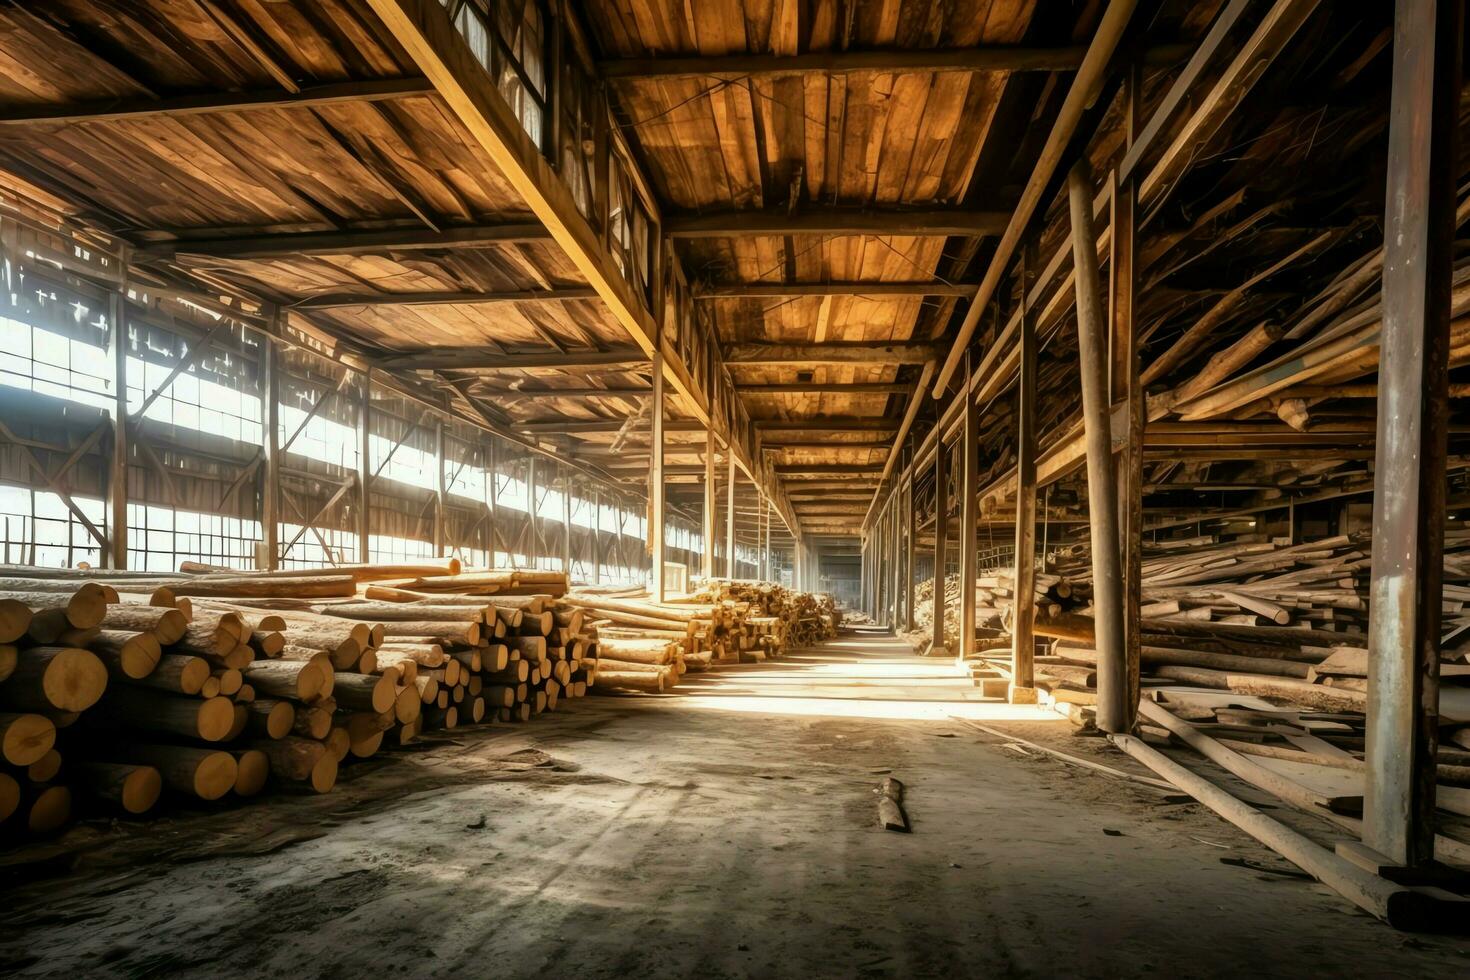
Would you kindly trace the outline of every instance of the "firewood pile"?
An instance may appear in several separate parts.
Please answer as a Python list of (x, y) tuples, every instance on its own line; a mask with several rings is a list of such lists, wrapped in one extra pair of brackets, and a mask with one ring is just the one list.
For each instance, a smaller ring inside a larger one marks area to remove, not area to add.
[(288, 572), (240, 573), (189, 565), (180, 575), (7, 567), (0, 571), (0, 835), (50, 831), (68, 822), (75, 801), (89, 809), (138, 815), (151, 811), (164, 791), (201, 800), (255, 796), (273, 782), (326, 793), (335, 785), (339, 765), (412, 740), (422, 732), (490, 721), (520, 722), (587, 692), (596, 679), (597, 640), (582, 609), (555, 599), (568, 591), (564, 574), (539, 571), (462, 572), (454, 560), (445, 565), (344, 567)]

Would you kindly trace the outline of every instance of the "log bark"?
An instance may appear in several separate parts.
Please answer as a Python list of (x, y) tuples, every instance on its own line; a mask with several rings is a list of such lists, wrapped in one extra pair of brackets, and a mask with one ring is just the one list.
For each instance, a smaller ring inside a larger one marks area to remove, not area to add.
[(117, 685), (102, 702), (99, 709), (103, 716), (128, 729), (175, 734), (208, 742), (222, 741), (229, 737), (236, 724), (235, 704), (227, 697), (189, 698), (147, 689)]
[(251, 747), (260, 751), (269, 758), (272, 770), (282, 779), (306, 782), (318, 793), (328, 792), (335, 784), (338, 771), (337, 759), (323, 742), (291, 736), (283, 739), (252, 743)]
[(370, 711), (377, 715), (392, 710), (396, 696), (395, 686), (392, 678), (379, 675), (368, 675), (341, 673), (336, 676), (332, 693), (341, 706), (356, 711)]

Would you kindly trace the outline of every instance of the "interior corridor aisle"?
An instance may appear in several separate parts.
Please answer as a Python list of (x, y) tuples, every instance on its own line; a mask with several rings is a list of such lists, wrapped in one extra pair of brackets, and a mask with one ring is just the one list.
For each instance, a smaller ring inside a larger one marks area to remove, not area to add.
[[(1448, 976), (1464, 971), (1463, 942), (1398, 935), (1312, 882), (1264, 871), (1288, 866), (1205, 811), (1144, 787), (1099, 776), (1015, 747), (953, 719), (961, 716), (1130, 769), (1130, 761), (1039, 709), (982, 702), (950, 663), (916, 658), (890, 636), (852, 633), (821, 648), (688, 680), (668, 697), (586, 699), (529, 727), (445, 733), (410, 751), (344, 769), (340, 793), (281, 799), (191, 819), (94, 832), (92, 849), (2, 871), (11, 909), (0, 945), (0, 967), (11, 976), (118, 976), (565, 977), (1278, 975), (1303, 971)], [(905, 782), (912, 835), (879, 830), (873, 788), (886, 773)]]

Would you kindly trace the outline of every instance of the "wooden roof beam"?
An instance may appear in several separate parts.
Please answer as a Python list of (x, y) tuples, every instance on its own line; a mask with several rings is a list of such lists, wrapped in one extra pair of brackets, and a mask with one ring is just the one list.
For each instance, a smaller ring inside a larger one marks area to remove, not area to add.
[(851, 383), (833, 382), (779, 383), (737, 383), (736, 388), (739, 392), (756, 395), (777, 394), (820, 394), (824, 393), (848, 395), (871, 394), (906, 394), (914, 392), (915, 384), (893, 383)]
[(15, 105), (0, 108), (0, 127), (17, 127), (122, 121), (152, 118), (180, 117), (217, 113), (321, 107), (345, 102), (375, 102), (433, 95), (433, 85), (421, 75), (401, 78), (385, 78), (333, 83), (309, 87), (294, 94), (280, 88), (246, 92), (207, 93), (156, 99), (114, 99), (77, 103), (50, 103)]
[(404, 228), (305, 232), (235, 236), (185, 238), (142, 245), (134, 253), (137, 260), (176, 260), (195, 256), (209, 259), (264, 260), (303, 255), (353, 255), (367, 252), (489, 247), (550, 240), (550, 235), (540, 223), (527, 220), (513, 220), (505, 223), (443, 228), (440, 232), (428, 229), (419, 224)]
[(643, 366), (649, 363), (641, 351), (626, 349), (608, 351), (499, 353), (486, 346), (471, 347), (440, 347), (385, 355), (377, 360), (373, 366), (388, 370), (422, 370), (511, 371), (532, 368), (566, 369), (633, 365)]
[(353, 307), (404, 307), (434, 305), (489, 305), (507, 303), (542, 302), (596, 299), (598, 294), (589, 287), (558, 287), (547, 289), (518, 290), (499, 292), (447, 291), (426, 291), (397, 293), (325, 294), (300, 301), (291, 305), (292, 309), (317, 310)]
[(880, 417), (812, 417), (804, 419), (782, 419), (756, 420), (754, 424), (757, 430), (764, 432), (783, 431), (829, 432), (834, 431), (896, 431), (899, 424), (897, 420)]
[[(599, 72), (606, 79), (691, 79), (914, 72), (1040, 72), (1076, 71), (1081, 64), (1086, 50), (1079, 46), (1043, 47), (990, 45), (962, 48), (813, 52), (795, 55), (751, 54), (610, 59), (599, 62)], [(1145, 55), (1150, 64), (1171, 64), (1188, 55), (1187, 46), (1166, 45), (1152, 48)]]
[(877, 282), (843, 281), (823, 283), (765, 283), (701, 284), (693, 287), (694, 299), (711, 301), (725, 299), (818, 297), (850, 295), (868, 299), (881, 298), (968, 298), (974, 295), (975, 285), (967, 283), (947, 283), (935, 281), (899, 281)]
[(1004, 231), (1010, 212), (999, 210), (928, 209), (859, 210), (839, 208), (804, 209), (793, 214), (785, 211), (734, 210), (693, 214), (671, 214), (665, 216), (665, 231), (675, 239), (804, 235), (852, 236), (857, 235), (877, 236), (978, 237), (997, 235)]
[(828, 341), (810, 344), (770, 343), (738, 343), (730, 345), (725, 352), (725, 363), (730, 366), (797, 366), (839, 364), (845, 365), (869, 363), (891, 366), (927, 363), (936, 356), (935, 344), (921, 342), (904, 342), (882, 343)]

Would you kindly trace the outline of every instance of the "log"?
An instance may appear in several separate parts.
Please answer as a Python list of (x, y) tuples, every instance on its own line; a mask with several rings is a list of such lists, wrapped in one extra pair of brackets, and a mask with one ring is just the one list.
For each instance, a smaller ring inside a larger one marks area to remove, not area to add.
[(1230, 691), (1241, 694), (1282, 698), (1319, 710), (1333, 712), (1352, 711), (1362, 713), (1366, 710), (1366, 694), (1341, 688), (1317, 685), (1298, 679), (1180, 666), (1165, 666), (1153, 671), (1158, 676), (1196, 686)]
[(232, 790), (235, 784), (238, 766), (234, 757), (226, 751), (163, 744), (134, 744), (115, 751), (119, 759), (154, 766), (160, 774), (165, 785), (174, 790), (205, 800), (217, 800)]
[(453, 643), (466, 646), (475, 646), (480, 643), (482, 632), (482, 624), (475, 622), (441, 622), (413, 620), (409, 621), (393, 621), (382, 623), (384, 637), (397, 636), (432, 637), (437, 643)]
[[(452, 557), (433, 562), (418, 562), (410, 564), (351, 564), (333, 565), (317, 569), (287, 569), (265, 570), (248, 573), (250, 577), (265, 579), (297, 578), (308, 576), (332, 576), (351, 575), (358, 583), (383, 578), (399, 578), (411, 576), (431, 576), (460, 573), (461, 565), (459, 559)], [(242, 574), (233, 570), (191, 561), (180, 562), (179, 572), (192, 574)]]
[(119, 685), (107, 694), (99, 709), (105, 717), (129, 729), (175, 734), (208, 742), (221, 741), (229, 737), (236, 724), (235, 704), (227, 697), (189, 698), (153, 690)]
[(202, 658), (189, 655), (175, 654), (164, 654), (160, 659), (154, 670), (144, 677), (128, 680), (132, 684), (187, 695), (199, 694), (211, 676), (211, 665)]
[(485, 623), (489, 607), (484, 605), (463, 605), (409, 604), (390, 602), (371, 602), (365, 601), (321, 605), (314, 607), (314, 611), (324, 615), (354, 620), (369, 620), (383, 622)]
[(170, 645), (179, 641), (185, 632), (189, 620), (178, 608), (149, 606), (131, 603), (120, 603), (108, 606), (100, 626), (106, 629), (133, 632), (152, 632), (161, 645)]
[(271, 769), (268, 755), (257, 749), (238, 749), (231, 751), (237, 766), (236, 778), (233, 788), (236, 795), (246, 798), (259, 794), (266, 784)]
[(20, 798), (20, 786), (18, 781), (8, 773), (0, 771), (0, 825), (9, 818), (19, 808)]
[(332, 727), (325, 740), (328, 751), (340, 763), (347, 757), (351, 749), (351, 740), (346, 727)]
[[(249, 718), (246, 729), (258, 738), (279, 739), (292, 732), (295, 726), (297, 711), (290, 701), (275, 699), (259, 699), (249, 703), (246, 707)], [(329, 719), (326, 727), (331, 727)]]
[(161, 659), (162, 649), (156, 635), (152, 633), (136, 633), (117, 630), (103, 629), (88, 644), (88, 648), (101, 659), (110, 674), (115, 677), (127, 680), (136, 680), (146, 677), (156, 669)]
[(87, 650), (71, 647), (49, 647), (43, 646), (20, 651), (14, 673), (0, 688), (0, 707), (30, 711), (84, 711), (99, 700), (107, 686), (107, 669), (99, 658)]
[(392, 710), (397, 695), (393, 678), (380, 675), (367, 675), (343, 673), (336, 676), (333, 692), (334, 696), (343, 707), (358, 711), (370, 711), (376, 715)]
[(878, 788), (878, 805), (879, 825), (886, 830), (906, 833), (910, 833), (910, 826), (902, 805), (904, 787), (900, 781), (891, 777), (884, 777)]
[(158, 769), (152, 766), (88, 761), (69, 766), (69, 777), (93, 796), (118, 807), (128, 814), (139, 815), (153, 809), (161, 793), (163, 781)]
[(18, 661), (18, 647), (8, 644), (0, 644), (0, 682), (4, 681), (10, 677), (13, 672)]
[(54, 746), (57, 728), (51, 719), (41, 714), (29, 713), (0, 713), (0, 758), (14, 766), (28, 766), (45, 756)]
[[(105, 615), (109, 600), (116, 601), (116, 592), (92, 581), (71, 586), (43, 579), (15, 578), (0, 579), (0, 601), (9, 600), (27, 606), (34, 615), (49, 609), (59, 611), (68, 627), (89, 628), (100, 625)], [(11, 612), (13, 617), (19, 613)]]
[(659, 665), (671, 663), (679, 646), (666, 640), (654, 639), (638, 639), (607, 638), (599, 640), (599, 655), (611, 660)]
[(596, 680), (596, 693), (611, 693), (608, 689), (619, 688), (628, 688), (653, 692), (662, 692), (665, 687), (665, 672), (648, 673), (642, 672), (627, 672), (615, 670), (604, 670), (600, 666), (595, 676)]
[(317, 793), (325, 793), (331, 790), (335, 784), (338, 772), (338, 762), (333, 752), (329, 751), (323, 742), (292, 736), (280, 739), (252, 743), (251, 747), (260, 751), (269, 758), (272, 770), (282, 779), (307, 782)]
[(0, 643), (7, 644), (13, 643), (26, 635), (33, 617), (32, 609), (26, 602), (12, 598), (2, 598), (0, 602)]
[(257, 691), (274, 697), (310, 701), (315, 698), (329, 696), (334, 689), (327, 687), (327, 681), (318, 660), (285, 660), (257, 661), (244, 667), (241, 673)]
[(28, 780), (33, 783), (47, 783), (55, 779), (60, 772), (62, 764), (62, 759), (59, 752), (54, 747), (27, 767), (26, 775)]
[(52, 785), (40, 787), (22, 787), (20, 809), (25, 815), (26, 828), (33, 834), (44, 834), (52, 832), (65, 825), (71, 814), (71, 795), (68, 787)]
[(303, 737), (318, 740), (327, 740), (333, 728), (333, 711), (319, 705), (302, 706), (293, 711), (293, 720), (290, 733)]

